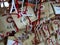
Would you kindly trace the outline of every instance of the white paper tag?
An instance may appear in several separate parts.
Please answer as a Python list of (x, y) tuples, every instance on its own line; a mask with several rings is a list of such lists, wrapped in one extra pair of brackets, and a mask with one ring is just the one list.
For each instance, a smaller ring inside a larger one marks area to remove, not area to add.
[(5, 7), (3, 5), (3, 2), (1, 2), (1, 7)]
[[(13, 22), (9, 23), (7, 22), (7, 18), (11, 16), (8, 15), (6, 16), (1, 17), (1, 22), (2, 22), (4, 26), (3, 26), (7, 32), (15, 30), (15, 26), (14, 28), (12, 24), (13, 24)], [(9, 21), (10, 21), (10, 20), (9, 19)]]
[[(12, 40), (8, 40), (7, 45), (14, 45), (12, 44), (16, 42)], [(19, 43), (18, 43), (18, 45), (23, 45)], [(15, 45), (16, 45), (16, 44), (15, 43)]]
[(6, 6), (4, 7), (9, 7), (9, 3), (7, 2), (2, 2), (0, 3), (2, 8), (3, 7)]
[(5, 7), (9, 7), (9, 3), (8, 2), (4, 2), (5, 6)]
[(60, 7), (55, 7), (57, 6), (54, 7), (55, 13), (56, 14), (60, 14)]

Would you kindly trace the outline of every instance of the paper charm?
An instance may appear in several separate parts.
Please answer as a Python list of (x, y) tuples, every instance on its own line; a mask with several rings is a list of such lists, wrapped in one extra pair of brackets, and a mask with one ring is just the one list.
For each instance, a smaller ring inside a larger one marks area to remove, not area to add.
[[(23, 16), (19, 18), (16, 18), (18, 17), (14, 15), (14, 17), (12, 14), (13, 19), (15, 22), (18, 28), (19, 26), (19, 29), (25, 27), (27, 25), (30, 23), (29, 20), (32, 22), (36, 21), (37, 19), (34, 13), (32, 8), (29, 6), (27, 8), (26, 14), (23, 14), (22, 10), (20, 14)], [(25, 10), (26, 7), (22, 8)], [(29, 17), (29, 19), (27, 18), (25, 17)], [(25, 26), (24, 26), (24, 25), (25, 25)], [(23, 26), (23, 27), (22, 27), (22, 26)]]
[(49, 20), (54, 17), (55, 17), (53, 10), (50, 3), (48, 2), (40, 4), (42, 5), (41, 10), (41, 14), (40, 18), (43, 20), (45, 17), (45, 20)]
[[(22, 20), (21, 20), (24, 25), (26, 25), (26, 23), (24, 21), (24, 17), (25, 17), (29, 16), (28, 17), (33, 15), (27, 15), (26, 7), (23, 7), (23, 9), (21, 9), (20, 15), (22, 16)], [(26, 14), (25, 15), (25, 13), (26, 13)], [(29, 19), (28, 18), (28, 20), (29, 20)]]
[(36, 21), (37, 19), (37, 18), (34, 13), (33, 9), (29, 6), (27, 8), (27, 15), (31, 21), (32, 22)]
[[(20, 14), (22, 17), (22, 21), (25, 26), (27, 24), (25, 23), (24, 23), (23, 19), (25, 18), (23, 17), (28, 17), (29, 19), (27, 20), (30, 20), (32, 22), (36, 20), (37, 20), (37, 19), (32, 8), (29, 6), (25, 7), (23, 7), (23, 10), (22, 8)], [(24, 14), (25, 11), (26, 14)], [(27, 7), (27, 12), (26, 10)], [(32, 11), (32, 12), (31, 13), (31, 11)]]
[(16, 30), (11, 18), (8, 18), (11, 16), (7, 15), (2, 17), (1, 18), (1, 22), (2, 22), (4, 26), (3, 26), (5, 29), (4, 28), (5, 32), (15, 31)]
[[(23, 45), (27, 45), (28, 44), (29, 45), (33, 44), (32, 43), (32, 41), (35, 35), (32, 33), (31, 35), (27, 33), (27, 34), (21, 31), (17, 33), (16, 32), (15, 37), (20, 41), (21, 40), (23, 44)], [(26, 43), (27, 43), (27, 44), (26, 44)]]
[[(28, 19), (25, 16), (24, 18), (23, 17), (17, 18), (17, 15), (12, 15), (12, 17), (17, 27), (18, 27), (18, 29), (25, 29), (27, 24), (28, 25), (29, 23)], [(22, 19), (23, 18), (23, 19)]]
[(15, 5), (15, 0), (12, 0), (12, 5), (10, 11), (11, 14), (12, 12), (12, 11), (14, 8), (17, 14), (18, 12)]

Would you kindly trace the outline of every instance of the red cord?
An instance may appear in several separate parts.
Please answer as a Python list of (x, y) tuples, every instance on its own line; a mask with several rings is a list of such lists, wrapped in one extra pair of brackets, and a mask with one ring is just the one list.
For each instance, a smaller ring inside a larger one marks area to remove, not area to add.
[(19, 10), (18, 7), (19, 9), (18, 5), (18, 1), (16, 0), (16, 6), (18, 13), (18, 19), (20, 17), (19, 12)]
[(39, 8), (39, 11), (38, 16), (39, 14), (38, 19), (39, 21), (40, 19), (40, 10)]
[(6, 36), (9, 36), (10, 32), (6, 32)]
[(14, 21), (13, 22), (16, 28), (16, 32), (20, 31), (19, 30)]
[(12, 44), (14, 45), (18, 45), (18, 41), (17, 40), (13, 40), (16, 41)]

